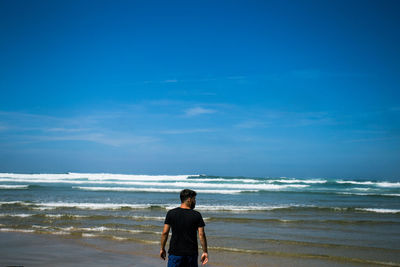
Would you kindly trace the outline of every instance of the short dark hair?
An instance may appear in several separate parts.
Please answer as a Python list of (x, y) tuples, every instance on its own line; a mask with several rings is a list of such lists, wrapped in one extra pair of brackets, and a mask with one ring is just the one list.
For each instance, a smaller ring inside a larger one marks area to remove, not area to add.
[(181, 191), (180, 194), (181, 203), (182, 203), (188, 199), (188, 198), (192, 198), (196, 196), (198, 194), (194, 191), (189, 189), (185, 189)]

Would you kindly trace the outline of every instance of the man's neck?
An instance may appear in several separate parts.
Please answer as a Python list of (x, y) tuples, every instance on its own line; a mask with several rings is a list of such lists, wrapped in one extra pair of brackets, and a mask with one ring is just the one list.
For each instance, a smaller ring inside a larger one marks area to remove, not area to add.
[(189, 205), (185, 203), (181, 203), (181, 204), (180, 208), (185, 209), (191, 209)]

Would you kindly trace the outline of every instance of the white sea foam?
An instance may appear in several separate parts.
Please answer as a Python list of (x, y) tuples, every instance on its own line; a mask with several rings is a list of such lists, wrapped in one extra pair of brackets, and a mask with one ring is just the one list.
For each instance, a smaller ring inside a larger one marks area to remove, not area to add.
[(277, 180), (268, 180), (268, 182), (273, 183), (277, 182), (280, 183), (298, 183), (315, 184), (322, 184), (327, 182), (327, 180), (313, 179), (304, 180), (296, 179), (281, 179)]
[(50, 234), (57, 235), (69, 235), (70, 233), (71, 232), (59, 231), (51, 231)]
[(149, 220), (164, 221), (165, 218), (160, 216), (127, 216), (125, 217), (136, 219), (145, 220)]
[[(44, 210), (48, 210), (60, 208), (69, 208), (84, 209), (95, 210), (120, 209), (125, 207), (135, 209), (147, 209), (153, 207), (160, 207), (164, 208), (168, 210), (177, 207), (177, 203), (171, 204), (139, 204), (117, 203), (95, 203), (53, 202), (46, 202), (42, 203), (24, 203), (24, 205), (32, 205), (34, 209)], [(224, 205), (199, 205), (195, 208), (200, 210), (215, 211), (221, 210), (222, 211), (263, 211), (296, 207), (309, 207), (302, 205), (286, 205), (264, 206), (256, 206)], [(139, 216), (136, 218), (148, 218), (145, 216)], [(154, 218), (159, 219), (163, 219), (158, 217), (154, 217)], [(148, 217), (150, 219), (154, 219), (152, 217)], [(80, 216), (78, 215), (72, 215), (75, 216)], [(131, 216), (133, 218), (135, 217)]]
[(31, 233), (35, 232), (35, 230), (31, 229), (23, 229), (7, 228), (0, 228), (0, 231), (5, 232), (16, 232)]
[[(159, 190), (163, 191), (178, 192), (172, 188), (184, 188), (191, 187), (196, 189), (203, 188), (208, 190), (215, 189), (257, 190), (276, 190), (288, 188), (301, 188), (308, 187), (303, 183), (322, 183), (326, 181), (322, 180), (305, 180), (293, 179), (287, 180), (283, 179), (275, 181), (289, 184), (287, 185), (279, 185), (271, 184), (272, 181), (268, 181), (260, 179), (214, 178), (198, 178), (200, 175), (135, 175), (113, 174), (67, 173), (69, 174), (24, 174), (0, 173), (0, 182), (13, 182), (36, 183), (61, 183), (81, 185), (113, 185), (157, 187), (161, 187)], [(241, 193), (238, 191), (224, 191), (218, 190), (227, 194), (234, 193)], [(159, 192), (153, 189), (142, 189), (141, 191)], [(133, 191), (133, 189), (112, 189), (119, 191)], [(215, 193), (212, 191), (206, 191), (202, 193)], [(195, 178), (189, 178), (190, 176)]]
[(1, 203), (0, 201), (0, 205), (5, 205), (20, 204), (22, 205), (26, 202), (19, 201), (2, 201)]
[[(140, 220), (162, 221), (166, 218), (159, 216), (143, 216), (125, 215), (119, 215), (115, 216), (111, 215), (104, 215), (107, 217), (113, 217), (124, 218)], [(47, 214), (44, 216), (49, 217), (60, 218), (64, 216), (69, 216), (75, 218), (89, 218), (92, 216), (97, 216), (95, 215), (85, 215), (67, 214)]]
[[(92, 191), (105, 191), (136, 192), (155, 192), (174, 193), (178, 193), (182, 190), (180, 189), (162, 188), (143, 188), (121, 187), (83, 187), (79, 186), (77, 187), (73, 187), (81, 190)], [(260, 190), (222, 190), (218, 189), (214, 190), (205, 190), (201, 189), (196, 191), (199, 193), (220, 194), (236, 194), (246, 192), (257, 192)]]
[(73, 230), (86, 231), (92, 231), (96, 232), (111, 231), (116, 229), (105, 227), (101, 226), (99, 227), (94, 227), (78, 228), (73, 228)]
[(398, 182), (381, 182), (363, 181), (359, 181), (343, 180), (339, 180), (335, 182), (341, 184), (348, 184), (363, 185), (367, 185), (381, 187), (398, 188), (400, 187), (400, 183)]
[[(327, 179), (299, 179), (282, 177), (278, 179), (222, 178), (224, 177), (209, 178), (198, 175), (141, 175), (123, 174), (101, 173), (71, 173), (61, 174), (29, 174), (7, 173), (0, 173), (0, 182), (40, 183), (63, 183), (81, 185), (123, 185), (161, 187), (187, 187), (191, 186), (195, 188), (220, 188), (237, 189), (266, 190), (276, 190), (288, 188), (303, 188), (304, 185), (321, 184), (327, 183)], [(342, 180), (337, 180), (336, 183), (341, 184), (347, 184), (362, 185), (389, 188), (400, 188), (400, 182), (389, 182)], [(28, 189), (29, 185), (0, 185), (0, 189)], [(293, 187), (285, 187), (281, 184), (293, 185)], [(278, 185), (272, 183), (281, 183)], [(213, 183), (218, 181), (219, 184)]]
[[(34, 182), (41, 183), (64, 183), (69, 184), (92, 185), (115, 185), (138, 186), (151, 186), (162, 187), (159, 189), (167, 189), (168, 187), (179, 188), (192, 188), (196, 189), (201, 188), (214, 189), (212, 188), (247, 190), (277, 190), (291, 188), (303, 188), (308, 187), (311, 185), (297, 184), (279, 185), (263, 183), (256, 184), (256, 183), (249, 184), (233, 183), (221, 183), (217, 184), (211, 183), (199, 183), (194, 180), (187, 180), (184, 182), (158, 182), (136, 181), (132, 182), (122, 181), (83, 181), (61, 180), (38, 180)], [(0, 182), (12, 181), (12, 179), (0, 179)], [(33, 181), (21, 180), (19, 182), (31, 182)]]
[(82, 215), (64, 214), (19, 214), (3, 213), (5, 214), (0, 214), (0, 217), (22, 217), (20, 218), (31, 217), (36, 215), (40, 215), (45, 216), (51, 218), (60, 218), (64, 216), (70, 216), (78, 218), (83, 218), (90, 217), (87, 215)]
[[(161, 234), (161, 232), (155, 231), (150, 231), (133, 229), (117, 228), (111, 228), (102, 226), (96, 227), (74, 227), (70, 226), (72, 227), (57, 228), (65, 232), (105, 232), (110, 231), (127, 232), (135, 234), (142, 233), (148, 233), (157, 234)], [(47, 227), (42, 227), (45, 228)]]
[(398, 209), (389, 209), (373, 208), (357, 208), (356, 210), (372, 212), (379, 213), (400, 213), (400, 210)]
[(68, 208), (89, 209), (93, 210), (110, 209), (120, 209), (124, 207), (126, 207), (134, 209), (143, 209), (151, 207), (151, 205), (149, 204), (140, 204), (110, 203), (88, 203), (54, 202), (49, 202), (47, 203), (31, 203), (38, 207), (37, 208), (37, 209), (44, 210), (62, 208)]
[(400, 196), (400, 194), (390, 194), (374, 193), (364, 193), (348, 192), (338, 192), (335, 194), (344, 195), (350, 195), (367, 196), (389, 196), (393, 197)]
[(0, 214), (0, 217), (17, 217), (24, 218), (33, 216), (35, 214), (11, 214), (7, 213), (9, 214)]
[(290, 188), (304, 188), (310, 185), (300, 185), (296, 184), (292, 185), (284, 185), (262, 184), (215, 184), (205, 183), (183, 182), (170, 182), (166, 183), (154, 182), (145, 182), (147, 183), (139, 182), (124, 182), (120, 183), (125, 185), (148, 186), (156, 186), (163, 190), (171, 187), (186, 188), (190, 187), (195, 189), (200, 188), (215, 189), (213, 188), (229, 189), (252, 190), (276, 190)]
[(88, 233), (84, 233), (83, 232), (82, 237), (86, 237), (90, 238), (99, 237), (99, 235)]
[(0, 189), (28, 189), (29, 185), (0, 185)]
[(347, 192), (338, 192), (335, 194), (344, 195), (349, 195), (364, 196), (387, 196), (387, 194), (370, 193), (363, 193)]
[(51, 227), (47, 226), (33, 225), (32, 224), (32, 228), (43, 229), (48, 229)]
[(62, 235), (68, 235), (74, 232), (81, 231), (86, 231), (101, 232), (105, 231), (112, 230), (111, 228), (103, 227), (82, 228), (77, 228), (72, 226), (68, 227), (59, 227), (61, 228), (56, 227), (46, 226), (36, 225), (32, 225), (32, 228), (43, 230), (51, 234)]
[(190, 177), (197, 177), (200, 175), (139, 175), (121, 174), (99, 173), (77, 173), (55, 174), (28, 174), (6, 173), (0, 173), (0, 178), (12, 178), (18, 180), (18, 179), (41, 180), (51, 180), (49, 181), (58, 180), (65, 180), (84, 179), (100, 181), (105, 180), (135, 181), (163, 181), (184, 180)]
[(228, 178), (192, 178), (194, 179), (189, 179), (186, 181), (203, 182), (231, 182), (248, 183), (259, 183), (264, 181), (262, 180), (250, 179), (246, 179)]
[[(61, 217), (66, 215), (63, 214), (46, 214), (46, 217), (55, 218), (61, 218)], [(74, 215), (74, 217), (77, 216), (75, 217), (81, 216), (79, 217), (83, 217), (85, 216), (76, 215)]]
[(59, 229), (63, 230), (64, 231), (68, 231), (68, 232), (73, 230), (76, 229), (72, 226), (68, 227), (60, 227)]
[(335, 194), (344, 195), (357, 195), (361, 196), (376, 195), (374, 194), (367, 193), (363, 193), (347, 192), (338, 192)]
[(124, 237), (111, 236), (113, 237), (111, 238), (117, 240), (121, 241), (128, 240), (128, 238)]
[(372, 189), (370, 188), (352, 188), (351, 190), (365, 191), (369, 191)]
[[(206, 211), (233, 211), (237, 212), (254, 211), (270, 211), (272, 210), (283, 209), (292, 207), (296, 207), (294, 206), (287, 205), (267, 206), (245, 206), (225, 205), (215, 205), (211, 206), (207, 205), (196, 205), (196, 209)], [(168, 205), (167, 209), (170, 209), (175, 207), (169, 206)]]
[(396, 188), (400, 188), (400, 184), (399, 182), (395, 183), (389, 182), (379, 182), (378, 181), (377, 186), (382, 187)]
[(377, 183), (375, 183), (370, 181), (360, 182), (362, 181), (357, 181), (341, 180), (337, 180), (336, 183), (343, 184), (349, 184), (364, 185), (373, 185)]

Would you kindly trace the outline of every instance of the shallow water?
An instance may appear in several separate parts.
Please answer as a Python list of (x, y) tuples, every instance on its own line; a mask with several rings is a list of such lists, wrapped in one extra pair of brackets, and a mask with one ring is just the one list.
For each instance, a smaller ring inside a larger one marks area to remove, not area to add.
[(160, 176), (120, 175), (114, 174), (4, 174), (0, 175), (0, 232), (27, 232), (65, 236), (86, 239), (109, 239), (118, 242), (133, 242), (145, 244), (158, 244), (166, 211), (179, 205), (179, 190), (190, 187), (198, 192), (196, 209), (202, 213), (206, 223), (206, 232), (211, 250), (221, 253), (240, 253), (244, 255), (266, 255), (272, 257), (293, 259), (297, 258), (321, 260), (337, 264), (360, 264), (400, 266), (400, 181), (377, 180), (273, 178), (217, 177), (200, 175)]

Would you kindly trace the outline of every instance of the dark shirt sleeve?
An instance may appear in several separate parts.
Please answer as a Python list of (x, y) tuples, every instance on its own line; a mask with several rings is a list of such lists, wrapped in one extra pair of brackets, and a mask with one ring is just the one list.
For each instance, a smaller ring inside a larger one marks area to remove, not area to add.
[(201, 215), (202, 214), (199, 214), (199, 218), (198, 227), (204, 227), (205, 225), (204, 221)]
[(165, 224), (171, 225), (171, 215), (169, 211), (168, 210), (164, 223)]

